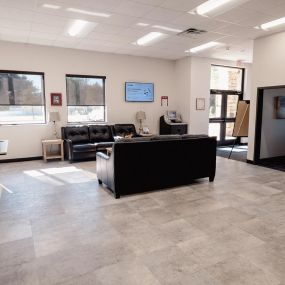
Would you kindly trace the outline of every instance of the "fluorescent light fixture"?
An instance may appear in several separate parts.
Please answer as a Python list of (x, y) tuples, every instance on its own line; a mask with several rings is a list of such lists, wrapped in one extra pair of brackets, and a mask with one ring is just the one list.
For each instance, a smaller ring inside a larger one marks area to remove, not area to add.
[(109, 14), (97, 12), (90, 11), (74, 8), (67, 8), (66, 10), (70, 12), (72, 12), (88, 15), (94, 16), (108, 18), (112, 16)]
[(209, 0), (205, 2), (197, 7), (196, 10), (197, 14), (202, 15), (207, 15), (208, 13), (234, 1), (235, 0)]
[(187, 53), (196, 53), (200, 51), (205, 50), (216, 46), (220, 43), (214, 42), (208, 42), (208, 43), (195, 47), (185, 51)]
[(177, 29), (164, 26), (156, 25), (151, 26), (154, 28), (161, 29), (167, 31), (179, 33), (183, 31), (178, 29)]
[(138, 23), (135, 25), (145, 27), (150, 25), (147, 23)]
[(68, 29), (67, 33), (69, 36), (76, 37), (83, 37), (90, 33), (94, 28), (97, 24), (98, 23), (90, 22), (78, 19), (73, 21), (72, 22)]
[(263, 24), (259, 27), (261, 27), (261, 29), (266, 30), (273, 28), (280, 25), (284, 25), (285, 23), (285, 17), (279, 19)]
[(44, 8), (45, 8), (57, 10), (61, 8), (62, 7), (58, 5), (48, 4), (46, 3), (41, 6)]
[(161, 39), (166, 36), (165, 34), (158, 32), (151, 32), (137, 40), (137, 44), (141, 46), (146, 46), (159, 40), (160, 39)]

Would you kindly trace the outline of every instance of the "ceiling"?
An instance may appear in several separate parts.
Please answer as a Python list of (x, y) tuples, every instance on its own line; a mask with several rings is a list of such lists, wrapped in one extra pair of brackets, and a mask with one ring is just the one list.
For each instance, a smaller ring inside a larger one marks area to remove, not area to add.
[[(214, 17), (206, 17), (186, 13), (201, 4), (206, 0), (0, 0), (0, 40), (5, 41), (26, 43), (114, 53), (170, 59), (178, 59), (186, 56), (185, 50), (214, 40), (222, 44), (196, 55), (220, 59), (237, 60), (248, 62), (252, 61), (253, 39), (270, 34), (279, 30), (266, 31), (255, 29), (256, 26), (285, 16), (285, 0), (235, 0), (241, 1), (241, 5), (229, 11)], [(92, 32), (82, 38), (66, 36), (67, 26), (72, 19), (80, 19), (98, 23)], [(159, 31), (168, 34), (168, 37), (148, 47), (144, 47), (132, 44), (139, 38), (152, 31)], [(178, 36), (176, 32), (165, 31), (151, 27), (155, 25), (165, 26), (180, 30), (190, 28), (206, 29), (207, 33), (194, 37)], [(111, 14), (109, 18), (80, 14), (65, 10), (70, 7), (90, 11)], [(42, 7), (43, 3), (57, 5), (62, 8), (56, 10)], [(138, 26), (137, 23), (148, 23), (146, 27)]]

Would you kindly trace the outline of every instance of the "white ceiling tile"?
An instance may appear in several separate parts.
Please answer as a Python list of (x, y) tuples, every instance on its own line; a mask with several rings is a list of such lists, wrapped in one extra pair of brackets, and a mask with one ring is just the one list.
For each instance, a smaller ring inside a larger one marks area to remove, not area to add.
[[(186, 13), (206, 0), (47, 0), (0, 0), (0, 40), (26, 42), (42, 45), (50, 45), (80, 49), (119, 53), (125, 53), (171, 59), (185, 57), (184, 50), (212, 40), (222, 42), (225, 46), (206, 51), (201, 56), (206, 56), (229, 58), (243, 58), (247, 56), (251, 59), (252, 47), (252, 40), (258, 37), (268, 35), (285, 29), (281, 27), (270, 31), (257, 30), (253, 27), (285, 15), (285, 0), (239, 0), (248, 2), (216, 17), (210, 18)], [(71, 19), (81, 19), (97, 23), (96, 29), (84, 38), (75, 38), (64, 36), (66, 27)], [(132, 45), (138, 38), (150, 32), (156, 30), (169, 34), (167, 38), (147, 48)], [(174, 33), (151, 27), (155, 25), (164, 26), (181, 30), (192, 28), (203, 29), (209, 32), (198, 36), (186, 37), (178, 36)], [(112, 14), (109, 18), (105, 18), (65, 11), (69, 7), (92, 11)], [(58, 5), (62, 8), (57, 10), (42, 8), (43, 3)], [(142, 27), (135, 25), (139, 22), (148, 23), (148, 27)]]
[(28, 32), (31, 28), (31, 23), (26, 21), (22, 21), (16, 20), (15, 19), (11, 20), (7, 18), (0, 18), (0, 27), (10, 28), (20, 30), (28, 30)]
[(159, 7), (154, 7), (151, 12), (144, 16), (146, 17), (143, 18), (147, 19), (159, 21), (164, 21), (168, 22), (168, 21), (172, 22), (173, 21), (184, 13), (172, 10)]
[(110, 18), (106, 19), (104, 19), (104, 22), (108, 24), (113, 25), (123, 26), (127, 27), (131, 25), (135, 25), (136, 23), (140, 21), (140, 18), (136, 17), (123, 15), (117, 14), (113, 14)]
[(187, 12), (192, 10), (204, 2), (206, 1), (204, 0), (166, 0), (167, 1), (163, 2), (160, 6), (164, 8), (176, 10), (176, 11), (180, 11)]
[(137, 17), (142, 17), (151, 11), (154, 8), (151, 6), (142, 4), (127, 0), (122, 0), (121, 2), (120, 0), (120, 5), (115, 9), (115, 13), (126, 15), (131, 15)]
[(165, 0), (134, 0), (135, 2), (144, 4), (154, 6), (158, 6), (162, 4)]
[(0, 2), (1, 8), (4, 7), (9, 7), (21, 9), (28, 10), (32, 10), (36, 8), (36, 4), (37, 0), (1, 0)]
[(33, 23), (31, 29), (31, 31), (37, 32), (50, 33), (62, 34), (64, 31), (64, 27), (62, 26), (57, 26), (42, 24), (37, 23)]
[(48, 39), (44, 38), (32, 37), (31, 36), (29, 37), (27, 42), (31, 44), (41, 45), (45, 45), (49, 46), (53, 44), (53, 40)]
[(27, 42), (29, 35), (29, 31), (20, 30), (16, 29), (0, 28), (0, 40), (18, 42)]

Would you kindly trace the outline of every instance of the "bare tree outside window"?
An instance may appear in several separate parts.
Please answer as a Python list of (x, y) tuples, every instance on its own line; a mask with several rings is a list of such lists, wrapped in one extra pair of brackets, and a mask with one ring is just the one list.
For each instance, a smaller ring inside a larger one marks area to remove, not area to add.
[(44, 77), (43, 73), (34, 73), (8, 72), (0, 71), (0, 124), (15, 124), (38, 123), (45, 123), (45, 114), (44, 83)]
[(68, 121), (71, 122), (105, 122), (105, 77), (80, 76), (72, 75), (66, 75), (67, 87), (67, 94), (68, 116)]

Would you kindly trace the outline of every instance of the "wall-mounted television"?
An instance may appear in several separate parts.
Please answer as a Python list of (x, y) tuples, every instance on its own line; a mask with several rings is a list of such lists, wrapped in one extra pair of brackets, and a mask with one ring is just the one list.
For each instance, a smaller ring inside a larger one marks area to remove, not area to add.
[(128, 102), (154, 102), (154, 84), (152, 83), (148, 83), (130, 82), (126, 82), (125, 85), (125, 101)]

